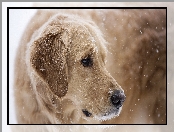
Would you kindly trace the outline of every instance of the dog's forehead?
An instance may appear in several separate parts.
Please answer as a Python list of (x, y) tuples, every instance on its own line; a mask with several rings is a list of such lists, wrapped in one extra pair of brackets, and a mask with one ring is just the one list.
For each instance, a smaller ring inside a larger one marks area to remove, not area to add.
[(76, 30), (77, 31), (73, 34), (72, 41), (72, 48), (73, 52), (80, 55), (81, 56), (83, 56), (85, 54), (95, 54), (93, 53), (99, 54), (97, 53), (102, 52), (102, 54), (105, 54), (104, 50), (100, 43), (101, 43), (98, 39), (96, 34), (93, 33), (93, 35), (86, 27), (82, 27), (80, 26), (74, 30)]
[(98, 55), (99, 59), (101, 57), (104, 62), (105, 60), (106, 53), (106, 49), (105, 45), (106, 43), (102, 36), (98, 30), (95, 29), (97, 28), (87, 23), (83, 23), (79, 24), (75, 23), (71, 30), (73, 33), (71, 38), (72, 40), (72, 44), (71, 48), (72, 52), (76, 54), (75, 56), (78, 57), (75, 59), (81, 59), (81, 57), (89, 55), (89, 54)]
[[(62, 38), (65, 43), (67, 42), (71, 42), (70, 46), (67, 47), (71, 47), (70, 50), (71, 53), (75, 55), (72, 56), (80, 57), (85, 55), (83, 54), (89, 54), (96, 53), (103, 58), (101, 59), (104, 60), (106, 55), (106, 49), (105, 47), (106, 41), (103, 39), (102, 34), (95, 24), (91, 21), (86, 21), (77, 17), (61, 16), (56, 16), (58, 17), (54, 17), (45, 30), (48, 34), (49, 31), (53, 32), (62, 31), (64, 32)], [(75, 58), (78, 59), (82, 59), (80, 58)]]

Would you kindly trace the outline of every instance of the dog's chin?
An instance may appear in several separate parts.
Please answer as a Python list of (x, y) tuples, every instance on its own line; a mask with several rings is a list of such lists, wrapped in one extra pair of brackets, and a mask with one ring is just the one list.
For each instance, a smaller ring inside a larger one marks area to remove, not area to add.
[(94, 116), (94, 118), (98, 120), (103, 121), (109, 120), (115, 117), (119, 116), (120, 113), (122, 109), (122, 108), (121, 106), (118, 110), (117, 108), (111, 109), (107, 112), (106, 113)]

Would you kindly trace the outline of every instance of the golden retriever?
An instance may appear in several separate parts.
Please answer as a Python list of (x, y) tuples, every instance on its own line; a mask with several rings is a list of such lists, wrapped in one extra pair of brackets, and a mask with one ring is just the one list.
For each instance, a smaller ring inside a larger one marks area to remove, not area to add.
[[(166, 124), (166, 9), (141, 10), (143, 9), (129, 10), (111, 9), (109, 10), (39, 10), (28, 25), (22, 38), (17, 54), (15, 76), (15, 87), (16, 107), (18, 123), (40, 124), (79, 123), (130, 124)], [(124, 93), (121, 87), (123, 87), (125, 94)]]
[(94, 22), (85, 20), (77, 16), (62, 14), (57, 14), (52, 16), (44, 22), (44, 17), (43, 19), (40, 13), (44, 13), (39, 11), (29, 25), (20, 45), (16, 60), (15, 79), (15, 93), (17, 108), (16, 106), (17, 114), (17, 119), (19, 123), (30, 124), (44, 124), (75, 123), (99, 123), (100, 120), (106, 120), (118, 116), (121, 110), (125, 97), (124, 93), (121, 87), (107, 71), (105, 67), (106, 41), (104, 40), (100, 31), (97, 27)]

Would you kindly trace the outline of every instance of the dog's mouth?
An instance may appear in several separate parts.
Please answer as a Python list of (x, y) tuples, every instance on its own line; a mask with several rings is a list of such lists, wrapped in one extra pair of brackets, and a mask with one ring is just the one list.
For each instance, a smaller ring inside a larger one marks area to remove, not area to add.
[[(98, 115), (95, 116), (94, 114), (94, 118), (95, 118), (99, 120), (108, 120), (114, 117), (119, 116), (120, 112), (122, 108), (123, 107), (118, 107), (120, 108), (113, 108), (109, 110), (108, 111), (108, 112), (101, 114), (97, 116)], [(92, 116), (92, 112), (91, 114), (87, 109), (82, 109), (83, 114), (87, 117), (91, 117)]]
[(91, 113), (87, 110), (86, 109), (82, 109), (82, 111), (86, 117), (89, 117), (93, 114)]

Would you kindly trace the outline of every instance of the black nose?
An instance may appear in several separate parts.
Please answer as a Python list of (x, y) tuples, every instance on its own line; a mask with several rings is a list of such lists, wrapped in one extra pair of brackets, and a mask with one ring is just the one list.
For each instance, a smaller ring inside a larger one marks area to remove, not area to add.
[(117, 90), (113, 91), (113, 92), (110, 99), (111, 99), (111, 102), (117, 109), (121, 107), (126, 98), (125, 93), (124, 95), (123, 91), (119, 90)]

